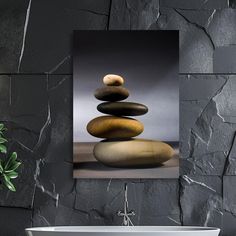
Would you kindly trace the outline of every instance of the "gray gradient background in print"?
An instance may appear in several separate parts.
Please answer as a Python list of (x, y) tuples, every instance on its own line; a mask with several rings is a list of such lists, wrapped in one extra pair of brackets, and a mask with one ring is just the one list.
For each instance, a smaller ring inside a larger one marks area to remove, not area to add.
[(178, 65), (178, 31), (135, 31), (131, 32), (125, 31), (74, 31), (74, 51), (73, 64), (74, 92), (73, 115), (73, 122), (74, 142), (98, 141), (98, 139), (93, 137), (87, 133), (86, 128), (87, 123), (92, 119), (103, 114), (97, 111), (96, 106), (103, 101), (96, 100), (93, 94), (95, 89), (104, 86), (102, 79), (105, 74), (118, 74), (123, 76), (125, 80), (124, 86), (130, 91), (130, 96), (125, 101), (142, 103), (149, 107), (149, 112), (142, 116), (132, 117), (139, 120), (143, 123), (145, 128), (143, 133), (139, 137), (169, 141), (179, 141), (179, 98)]

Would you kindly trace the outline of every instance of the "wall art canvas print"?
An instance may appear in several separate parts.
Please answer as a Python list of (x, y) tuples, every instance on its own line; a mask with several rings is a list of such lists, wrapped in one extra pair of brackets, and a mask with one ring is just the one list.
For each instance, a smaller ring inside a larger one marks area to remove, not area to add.
[(178, 74), (179, 62), (178, 58), (179, 38), (178, 31), (74, 31), (73, 66), (73, 157), (74, 167), (73, 172), (74, 178), (177, 178), (179, 174), (179, 89)]

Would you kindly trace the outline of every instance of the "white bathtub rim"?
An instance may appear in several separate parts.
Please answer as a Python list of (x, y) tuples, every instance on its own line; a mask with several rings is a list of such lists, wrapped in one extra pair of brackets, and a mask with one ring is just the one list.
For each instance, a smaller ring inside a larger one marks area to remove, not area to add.
[(104, 233), (108, 232), (113, 233), (122, 233), (120, 232), (128, 233), (130, 232), (135, 233), (135, 232), (139, 233), (143, 233), (147, 232), (150, 233), (155, 232), (162, 233), (166, 232), (170, 233), (181, 232), (189, 232), (187, 233), (196, 232), (208, 232), (206, 231), (215, 232), (220, 232), (220, 229), (215, 227), (190, 226), (50, 226), (48, 227), (38, 227), (26, 228), (25, 231), (28, 232), (54, 232), (71, 233), (76, 232), (91, 233), (95, 232), (100, 233)]

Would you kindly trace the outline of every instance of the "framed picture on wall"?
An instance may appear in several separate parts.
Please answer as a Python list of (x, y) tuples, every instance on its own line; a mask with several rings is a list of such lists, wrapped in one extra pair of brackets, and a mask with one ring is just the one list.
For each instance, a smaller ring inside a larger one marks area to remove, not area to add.
[(177, 178), (179, 174), (179, 84), (178, 79), (179, 57), (179, 38), (178, 31), (74, 31), (73, 66), (73, 156), (74, 168), (73, 172), (74, 178)]

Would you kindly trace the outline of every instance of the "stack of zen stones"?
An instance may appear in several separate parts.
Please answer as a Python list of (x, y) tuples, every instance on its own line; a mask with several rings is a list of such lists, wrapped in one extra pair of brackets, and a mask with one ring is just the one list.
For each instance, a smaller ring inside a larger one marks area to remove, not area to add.
[(126, 88), (122, 86), (124, 84), (124, 80), (121, 76), (109, 74), (103, 78), (104, 87), (96, 89), (94, 95), (98, 100), (105, 101), (97, 106), (97, 110), (107, 115), (97, 117), (90, 121), (87, 126), (87, 131), (93, 136), (105, 139), (95, 145), (93, 152), (96, 159), (106, 165), (116, 167), (132, 167), (157, 166), (173, 157), (174, 151), (169, 145), (163, 142), (144, 139), (134, 139), (133, 137), (137, 136), (143, 132), (144, 126), (141, 122), (135, 119), (126, 116), (136, 116), (143, 115), (148, 112), (148, 108), (143, 104), (131, 102), (120, 102), (129, 97), (129, 92)]

